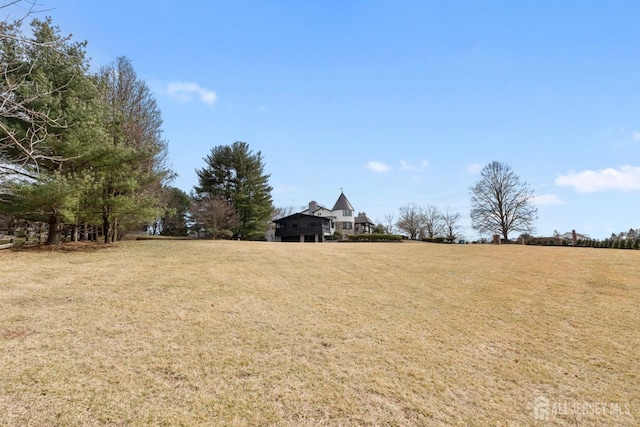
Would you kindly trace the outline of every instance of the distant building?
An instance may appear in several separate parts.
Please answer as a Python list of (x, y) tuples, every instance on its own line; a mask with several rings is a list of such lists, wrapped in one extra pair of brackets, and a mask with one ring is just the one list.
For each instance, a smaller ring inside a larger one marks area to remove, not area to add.
[(368, 218), (364, 212), (359, 212), (357, 217), (356, 215), (354, 220), (355, 228), (355, 234), (372, 234), (375, 227), (375, 224)]
[(275, 241), (282, 242), (323, 242), (337, 231), (344, 236), (352, 234), (372, 233), (374, 226), (373, 222), (362, 211), (355, 217), (353, 207), (342, 191), (332, 209), (328, 209), (314, 201), (309, 202), (309, 207), (299, 213), (275, 220)]
[(276, 225), (275, 230), (275, 240), (278, 242), (323, 242), (326, 236), (330, 236), (330, 227), (331, 221), (329, 218), (310, 215), (302, 213), (297, 213), (279, 219), (274, 221)]
[[(573, 232), (566, 232), (559, 236), (559, 238), (572, 242), (573, 240)], [(575, 233), (576, 237), (576, 240), (584, 240), (589, 239), (589, 237), (581, 234), (579, 233)]]

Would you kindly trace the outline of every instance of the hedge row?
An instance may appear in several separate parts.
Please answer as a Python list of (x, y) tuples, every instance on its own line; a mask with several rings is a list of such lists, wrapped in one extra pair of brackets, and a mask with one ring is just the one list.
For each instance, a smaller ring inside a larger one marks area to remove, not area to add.
[[(612, 248), (621, 249), (640, 249), (640, 239), (617, 239), (593, 240), (586, 239), (582, 240), (576, 240), (576, 247)], [(527, 244), (532, 245), (555, 246), (573, 246), (567, 241), (563, 239), (560, 243), (552, 239), (536, 238), (538, 239), (533, 239), (527, 242)]]
[(452, 241), (452, 239), (448, 239), (444, 237), (436, 237), (432, 238), (423, 238), (420, 240), (424, 242), (443, 243), (451, 243)]
[(349, 241), (358, 242), (393, 242), (402, 241), (402, 236), (389, 234), (355, 234), (348, 236)]

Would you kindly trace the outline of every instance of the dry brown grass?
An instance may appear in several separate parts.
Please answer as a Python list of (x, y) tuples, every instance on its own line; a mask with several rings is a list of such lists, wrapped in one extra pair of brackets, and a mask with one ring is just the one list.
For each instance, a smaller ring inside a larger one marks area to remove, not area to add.
[[(480, 245), (392, 244), (279, 244), (218, 241), (144, 241), (97, 248), (78, 245), (70, 250), (0, 251), (0, 425), (399, 425), (640, 425), (640, 251)], [(548, 398), (550, 416), (545, 423), (534, 418), (534, 400), (540, 397)]]

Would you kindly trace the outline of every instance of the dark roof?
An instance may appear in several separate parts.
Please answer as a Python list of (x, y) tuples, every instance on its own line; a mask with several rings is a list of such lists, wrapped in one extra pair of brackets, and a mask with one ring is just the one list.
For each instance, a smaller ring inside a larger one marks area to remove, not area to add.
[(366, 216), (366, 213), (360, 212), (354, 219), (354, 223), (366, 223), (374, 225), (376, 224), (370, 219)]
[(332, 211), (341, 210), (349, 210), (353, 211), (354, 209), (344, 194), (345, 193), (341, 193), (332, 210)]
[(330, 218), (326, 217), (311, 215), (299, 213), (296, 213), (291, 215), (272, 221), (276, 223), (278, 222), (294, 220), (304, 218), (311, 218), (318, 219), (322, 221), (330, 221)]

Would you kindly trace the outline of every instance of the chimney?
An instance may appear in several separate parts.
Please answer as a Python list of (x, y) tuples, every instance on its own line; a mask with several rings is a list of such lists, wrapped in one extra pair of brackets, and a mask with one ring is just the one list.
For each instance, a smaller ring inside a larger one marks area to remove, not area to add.
[(314, 215), (314, 213), (317, 208), (317, 202), (313, 201), (310, 201), (309, 204), (309, 215)]

